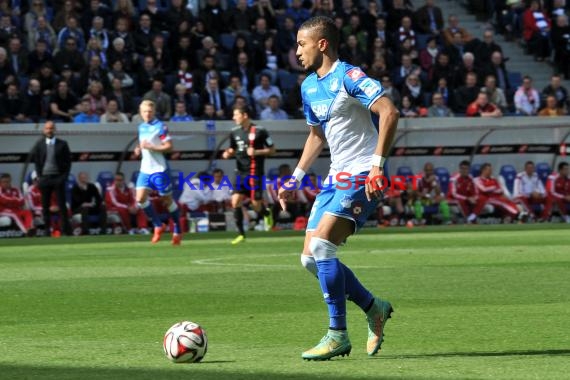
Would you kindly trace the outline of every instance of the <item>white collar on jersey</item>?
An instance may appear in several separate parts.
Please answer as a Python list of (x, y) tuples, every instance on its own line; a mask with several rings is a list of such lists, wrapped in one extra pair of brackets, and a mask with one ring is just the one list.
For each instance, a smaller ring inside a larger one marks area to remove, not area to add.
[(321, 77), (318, 77), (318, 74), (317, 77), (320, 80), (326, 77), (335, 70), (338, 65), (340, 62), (340, 60), (338, 58), (333, 64), (331, 67), (331, 69), (326, 74)]

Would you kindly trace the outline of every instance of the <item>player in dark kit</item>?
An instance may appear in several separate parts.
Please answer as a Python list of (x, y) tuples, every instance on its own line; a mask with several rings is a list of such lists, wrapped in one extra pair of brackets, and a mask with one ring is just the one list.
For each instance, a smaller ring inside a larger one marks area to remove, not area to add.
[(251, 112), (248, 106), (235, 106), (233, 112), (233, 119), (237, 126), (232, 131), (230, 137), (230, 148), (224, 151), (222, 157), (226, 159), (236, 156), (236, 181), (234, 185), (231, 201), (239, 234), (231, 243), (237, 244), (245, 240), (245, 233), (243, 223), (244, 218), (242, 204), (245, 197), (249, 195), (254, 209), (259, 215), (264, 217), (266, 228), (270, 228), (272, 224), (271, 211), (265, 208), (262, 200), (264, 184), (263, 180), (264, 172), (264, 161), (266, 157), (275, 153), (275, 148), (272, 140), (265, 128), (253, 124), (249, 116)]

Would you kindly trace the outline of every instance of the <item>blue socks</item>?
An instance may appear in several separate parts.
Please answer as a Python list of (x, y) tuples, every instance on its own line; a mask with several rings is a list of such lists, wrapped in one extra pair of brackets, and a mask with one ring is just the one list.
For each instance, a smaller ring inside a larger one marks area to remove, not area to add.
[(348, 299), (358, 305), (362, 310), (366, 312), (374, 297), (360, 282), (356, 277), (352, 271), (344, 264), (340, 263), (340, 264), (344, 270), (345, 284), (345, 291)]
[[(151, 220), (154, 227), (161, 227), (162, 223), (155, 211), (150, 201), (147, 199), (145, 202), (139, 203), (139, 207), (141, 207), (145, 213)], [(173, 233), (180, 234), (181, 230), (180, 225), (180, 212), (177, 204), (173, 201), (168, 208), (172, 219), (173, 219), (174, 229)]]
[(318, 277), (325, 301), (328, 307), (330, 322), (330, 328), (337, 330), (346, 330), (346, 309), (345, 286), (345, 276), (344, 271), (340, 262), (336, 257), (331, 259), (317, 260), (318, 273)]
[(170, 213), (172, 220), (173, 218), (174, 229), (173, 233), (175, 234), (179, 234), (181, 233), (180, 224), (180, 212), (176, 202), (172, 201), (168, 209)]
[(346, 329), (346, 300), (347, 298), (359, 306), (365, 313), (373, 301), (373, 296), (360, 282), (356, 277), (353, 272), (336, 257), (337, 246), (326, 240), (318, 238), (312, 238), (308, 247), (314, 256), (301, 255), (301, 261), (304, 267), (313, 274), (317, 275), (325, 301), (329, 309), (330, 327), (332, 329), (341, 330)]
[(161, 227), (162, 223), (158, 217), (150, 201), (148, 199), (143, 202), (138, 204), (140, 208), (142, 208), (145, 213), (151, 220), (154, 227)]

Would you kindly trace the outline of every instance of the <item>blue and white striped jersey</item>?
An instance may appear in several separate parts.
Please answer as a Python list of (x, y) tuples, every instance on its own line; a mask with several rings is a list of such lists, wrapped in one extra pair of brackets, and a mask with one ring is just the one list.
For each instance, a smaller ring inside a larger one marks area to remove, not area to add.
[(378, 140), (378, 132), (372, 121), (372, 116), (369, 109), (375, 101), (384, 94), (384, 90), (380, 83), (369, 77), (359, 68), (337, 60), (333, 65), (329, 73), (320, 78), (314, 73), (310, 74), (304, 81), (301, 88), (305, 116), (308, 124), (312, 126), (320, 125), (324, 132), (331, 152), (331, 163), (329, 175), (335, 177), (338, 172), (346, 172), (354, 175), (364, 172), (369, 171), (372, 166), (372, 159)]
[[(163, 124), (164, 123), (156, 118), (148, 123), (142, 122), (138, 128), (139, 143), (145, 140), (154, 145), (159, 145), (165, 141), (169, 141), (171, 138), (168, 132), (167, 126)], [(153, 174), (159, 172), (163, 172), (167, 170), (168, 166), (166, 159), (163, 153), (151, 151), (147, 149), (141, 149), (142, 157), (140, 172), (147, 174)]]

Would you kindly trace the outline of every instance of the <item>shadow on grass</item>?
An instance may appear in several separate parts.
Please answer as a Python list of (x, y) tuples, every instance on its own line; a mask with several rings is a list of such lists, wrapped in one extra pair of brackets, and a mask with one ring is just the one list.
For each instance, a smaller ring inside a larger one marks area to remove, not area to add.
[[(204, 365), (208, 362), (198, 364), (169, 366), (163, 369), (123, 368), (84, 368), (54, 367), (40, 367), (32, 366), (0, 364), (0, 378), (14, 380), (26, 379), (59, 380), (120, 380), (129, 379), (146, 380), (181, 379), (204, 380), (252, 380), (303, 380), (324, 379), (328, 380), (361, 379), (362, 377), (353, 377), (349, 375), (334, 375), (322, 373), (319, 368), (327, 363), (310, 363), (315, 364), (314, 368), (307, 368), (307, 373), (279, 373), (264, 371), (241, 371), (231, 370), (225, 371)], [(365, 378), (382, 380), (397, 379), (403, 379), (400, 377), (380, 376), (374, 372)], [(406, 380), (426, 380), (426, 377), (412, 377), (406, 376)]]
[(570, 356), (570, 349), (547, 349), (543, 350), (523, 350), (479, 352), (454, 352), (442, 353), (420, 354), (401, 355), (389, 356), (379, 356), (373, 358), (375, 359), (386, 359), (390, 360), (411, 359), (434, 358), (468, 357), (493, 357), (516, 356)]

